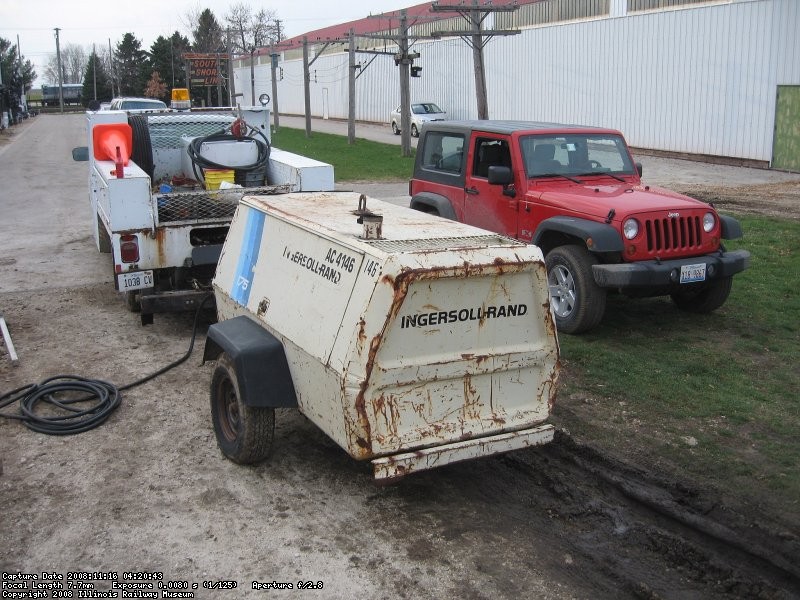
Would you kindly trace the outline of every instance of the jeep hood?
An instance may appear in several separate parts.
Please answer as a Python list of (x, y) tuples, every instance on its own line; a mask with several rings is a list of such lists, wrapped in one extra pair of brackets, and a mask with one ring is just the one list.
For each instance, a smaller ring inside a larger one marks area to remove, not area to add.
[(581, 185), (564, 181), (568, 185), (557, 184), (559, 189), (542, 190), (536, 187), (529, 189), (529, 193), (538, 198), (540, 203), (558, 208), (569, 213), (590, 215), (604, 219), (611, 209), (615, 209), (615, 219), (620, 219), (626, 216), (646, 212), (671, 211), (707, 208), (706, 203), (664, 188), (640, 185), (620, 184), (608, 185), (605, 181), (599, 182), (587, 181)]

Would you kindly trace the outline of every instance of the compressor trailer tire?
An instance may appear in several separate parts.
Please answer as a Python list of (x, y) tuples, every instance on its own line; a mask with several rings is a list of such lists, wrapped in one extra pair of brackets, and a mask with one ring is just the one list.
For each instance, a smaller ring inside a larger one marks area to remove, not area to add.
[(241, 464), (250, 464), (259, 462), (267, 458), (271, 452), (273, 442), (275, 421), (274, 408), (248, 406), (243, 402), (234, 365), (228, 354), (223, 353), (218, 360), (212, 376), (210, 396), (212, 419), (218, 445), (223, 454), (234, 462)]

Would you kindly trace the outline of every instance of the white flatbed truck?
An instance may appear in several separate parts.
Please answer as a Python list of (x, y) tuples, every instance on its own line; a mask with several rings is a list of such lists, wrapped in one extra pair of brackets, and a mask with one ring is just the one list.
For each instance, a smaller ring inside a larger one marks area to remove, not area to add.
[(87, 111), (87, 148), (73, 151), (75, 160), (89, 160), (89, 190), (93, 236), (99, 251), (112, 254), (115, 284), (132, 311), (140, 312), (143, 325), (152, 322), (154, 312), (195, 310), (210, 291), (210, 284), (231, 219), (244, 190), (229, 185), (243, 185), (249, 194), (271, 194), (334, 189), (333, 166), (309, 158), (270, 147), (269, 109), (260, 107), (249, 109), (230, 108), (198, 110), (109, 110)]

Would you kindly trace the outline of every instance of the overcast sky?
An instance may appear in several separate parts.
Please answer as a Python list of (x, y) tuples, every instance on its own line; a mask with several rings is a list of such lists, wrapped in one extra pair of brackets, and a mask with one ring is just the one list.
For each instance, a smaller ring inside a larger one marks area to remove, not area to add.
[(222, 26), (232, 4), (244, 3), (258, 10), (262, 8), (274, 11), (283, 24), (285, 37), (292, 37), (320, 28), (418, 4), (421, 1), (385, 0), (274, 0), (257, 2), (232, 0), (73, 0), (0, 0), (0, 36), (16, 45), (18, 36), (23, 58), (33, 62), (40, 79), (49, 58), (56, 53), (55, 28), (59, 28), (60, 45), (77, 44), (91, 49), (92, 43), (108, 47), (109, 39), (113, 48), (128, 31), (142, 42), (143, 49), (148, 49), (158, 36), (170, 37), (176, 29), (191, 40), (191, 33), (184, 24), (189, 13), (210, 9)]

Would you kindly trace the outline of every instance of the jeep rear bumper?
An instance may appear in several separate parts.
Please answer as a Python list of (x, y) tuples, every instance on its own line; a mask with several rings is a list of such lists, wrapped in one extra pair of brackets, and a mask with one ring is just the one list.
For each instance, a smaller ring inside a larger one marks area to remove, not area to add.
[(750, 262), (750, 254), (746, 249), (694, 257), (660, 261), (652, 260), (632, 263), (602, 264), (591, 266), (596, 284), (604, 288), (657, 287), (665, 287), (679, 285), (681, 266), (705, 263), (707, 280), (711, 280), (729, 277), (746, 269)]

